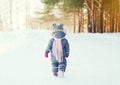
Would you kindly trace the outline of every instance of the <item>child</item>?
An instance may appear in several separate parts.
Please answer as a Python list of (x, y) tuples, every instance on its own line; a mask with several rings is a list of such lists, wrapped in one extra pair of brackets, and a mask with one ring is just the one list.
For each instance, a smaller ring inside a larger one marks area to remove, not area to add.
[(53, 75), (57, 77), (58, 76), (58, 72), (61, 72), (62, 73), (62, 77), (66, 69), (67, 63), (66, 58), (68, 58), (69, 54), (69, 44), (66, 38), (65, 39), (66, 34), (63, 30), (63, 24), (58, 25), (54, 24), (53, 25), (53, 30), (52, 34), (53, 38), (51, 38), (45, 51), (45, 57), (48, 58), (48, 53), (51, 52), (51, 56), (52, 68)]

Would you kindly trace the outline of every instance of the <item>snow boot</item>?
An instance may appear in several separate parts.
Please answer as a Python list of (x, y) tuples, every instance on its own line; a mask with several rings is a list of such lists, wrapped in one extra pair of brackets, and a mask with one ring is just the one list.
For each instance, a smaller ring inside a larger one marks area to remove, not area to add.
[(58, 75), (58, 73), (56, 72), (52, 74), (54, 75), (53, 76), (57, 77)]
[(64, 76), (64, 69), (60, 69), (59, 72), (59, 74), (58, 74), (60, 78), (63, 78)]

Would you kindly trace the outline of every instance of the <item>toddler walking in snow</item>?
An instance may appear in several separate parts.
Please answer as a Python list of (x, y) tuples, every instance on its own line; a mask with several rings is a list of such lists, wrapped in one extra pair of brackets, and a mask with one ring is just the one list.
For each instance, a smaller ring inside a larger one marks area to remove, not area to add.
[(53, 75), (57, 77), (58, 76), (58, 72), (61, 73), (62, 77), (66, 69), (67, 63), (66, 57), (67, 59), (69, 55), (69, 44), (67, 39), (65, 38), (66, 34), (63, 30), (63, 24), (56, 25), (54, 22), (53, 26), (53, 30), (52, 35), (54, 37), (51, 38), (45, 51), (45, 57), (48, 58), (48, 54), (50, 51), (51, 55), (52, 69)]

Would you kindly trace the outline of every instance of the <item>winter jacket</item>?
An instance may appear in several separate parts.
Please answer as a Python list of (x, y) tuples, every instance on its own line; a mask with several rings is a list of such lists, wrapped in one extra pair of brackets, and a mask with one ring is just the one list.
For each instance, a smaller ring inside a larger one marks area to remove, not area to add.
[(58, 31), (53, 33), (53, 38), (51, 38), (49, 42), (45, 52), (49, 52), (48, 53), (50, 52), (51, 53), (52, 61), (56, 60), (55, 59), (55, 57), (52, 51), (52, 47), (54, 40), (54, 38), (59, 38), (57, 39), (62, 38), (62, 42), (61, 40), (62, 46), (63, 58), (63, 62), (67, 60), (65, 58), (67, 53), (68, 55), (69, 53), (69, 44), (67, 39), (65, 38), (64, 38), (66, 34), (62, 31)]

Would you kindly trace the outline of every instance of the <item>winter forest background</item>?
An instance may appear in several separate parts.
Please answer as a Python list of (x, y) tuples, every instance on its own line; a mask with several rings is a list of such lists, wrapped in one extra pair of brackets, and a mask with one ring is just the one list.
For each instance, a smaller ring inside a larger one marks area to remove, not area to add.
[[(35, 21), (33, 21), (34, 16), (35, 17), (34, 13), (38, 8), (39, 12), (43, 7), (40, 3), (40, 1), (38, 0), (32, 1), (34, 0), (0, 0), (0, 30), (12, 30), (16, 29), (31, 28), (36, 28), (36, 29), (40, 26), (38, 22), (38, 24), (35, 23)], [(32, 24), (31, 26), (29, 25)], [(37, 27), (34, 27), (35, 26)]]
[[(115, 85), (120, 85), (120, 0), (0, 0), (0, 85), (59, 85)], [(50, 38), (51, 38), (52, 26), (53, 23), (63, 23), (66, 34), (66, 38), (68, 39), (70, 46), (70, 54), (67, 60), (67, 69), (65, 73), (65, 78), (54, 78), (52, 74), (51, 69), (50, 54), (47, 60), (44, 56), (44, 52)]]
[(89, 32), (93, 33), (100, 32), (98, 33), (109, 32), (120, 32), (120, 0), (33, 0), (0, 0), (0, 30), (6, 30), (21, 29), (25, 28), (40, 29), (50, 29), (52, 23), (57, 22), (57, 23), (61, 23), (61, 22), (65, 24), (67, 32), (72, 32), (76, 33), (83, 32)]

